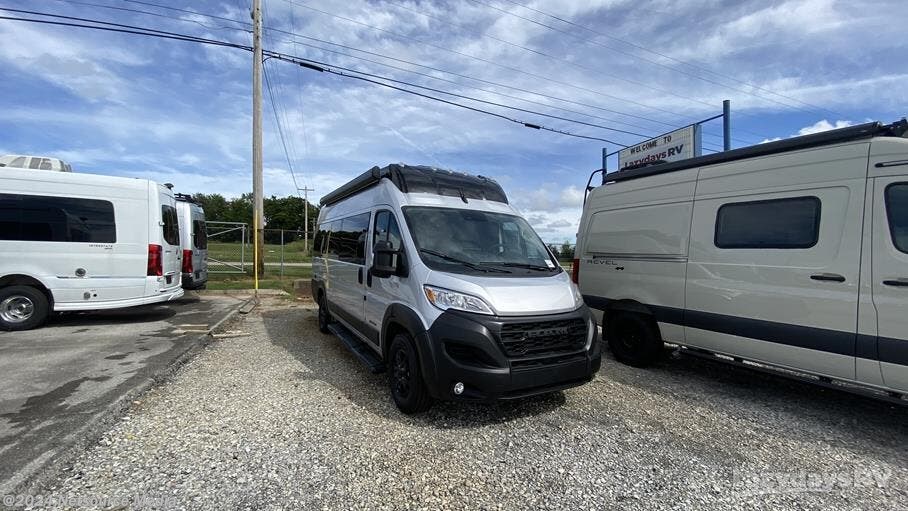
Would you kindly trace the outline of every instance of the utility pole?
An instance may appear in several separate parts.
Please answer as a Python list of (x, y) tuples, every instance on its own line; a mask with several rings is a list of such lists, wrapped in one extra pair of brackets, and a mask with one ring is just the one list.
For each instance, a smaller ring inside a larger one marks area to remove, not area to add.
[(262, 19), (261, 0), (253, 0), (252, 18), (253, 22), (253, 140), (253, 218), (255, 233), (255, 279), (256, 291), (258, 287), (258, 276), (264, 274), (264, 242), (263, 183), (263, 153), (262, 130), (262, 72), (263, 56), (261, 43), (262, 27)]
[(304, 194), (304, 253), (308, 255), (309, 251), (309, 247), (308, 243), (309, 233), (308, 210), (308, 191), (314, 191), (314, 188), (305, 187), (303, 188), (297, 188), (298, 191), (302, 191)]

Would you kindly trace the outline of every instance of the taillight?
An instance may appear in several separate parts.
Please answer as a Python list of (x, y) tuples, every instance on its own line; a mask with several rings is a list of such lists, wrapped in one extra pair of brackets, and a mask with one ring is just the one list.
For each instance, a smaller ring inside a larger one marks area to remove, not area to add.
[(183, 257), (182, 264), (182, 273), (193, 273), (192, 256), (192, 250), (183, 250), (182, 253)]
[(576, 258), (572, 260), (572, 264), (571, 279), (575, 284), (579, 284), (579, 278), (580, 260)]
[(161, 245), (149, 244), (148, 249), (147, 272), (147, 276), (163, 276), (163, 262), (162, 258), (163, 252)]

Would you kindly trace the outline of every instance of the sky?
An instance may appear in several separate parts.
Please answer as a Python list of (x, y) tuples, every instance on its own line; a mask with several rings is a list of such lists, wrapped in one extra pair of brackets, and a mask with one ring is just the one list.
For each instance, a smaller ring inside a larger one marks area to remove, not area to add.
[[(610, 152), (721, 113), (722, 100), (731, 99), (733, 148), (875, 120), (890, 122), (908, 115), (908, 40), (903, 36), (908, 4), (903, 0), (684, 0), (457, 0), (264, 0), (264, 49), (525, 110), (510, 109), (425, 90), (418, 91), (514, 119), (519, 123), (350, 78), (319, 72), (275, 59), (266, 60), (263, 114), (265, 196), (298, 195), (297, 188), (310, 187), (313, 201), (371, 167), (401, 162), (430, 165), (494, 178), (546, 242), (574, 241), (589, 173), (602, 167), (602, 149)], [(62, 157), (78, 172), (140, 177), (171, 183), (182, 193), (219, 193), (232, 198), (252, 190), (252, 54), (246, 50), (79, 28), (0, 20), (0, 153)], [(250, 45), (250, 0), (201, 1), (147, 0), (0, 0), (0, 7), (98, 20)], [(703, 125), (704, 152), (722, 150), (721, 119)], [(522, 121), (608, 142), (524, 127)], [(54, 19), (7, 11), (0, 16)], [(614, 156), (606, 167), (618, 169)]]

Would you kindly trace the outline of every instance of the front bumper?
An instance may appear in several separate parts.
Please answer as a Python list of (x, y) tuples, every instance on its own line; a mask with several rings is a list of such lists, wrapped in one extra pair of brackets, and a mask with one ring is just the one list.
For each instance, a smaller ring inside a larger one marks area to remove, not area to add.
[[(545, 393), (581, 385), (591, 380), (601, 365), (601, 350), (596, 327), (589, 309), (583, 306), (578, 309), (567, 313), (525, 317), (495, 317), (456, 311), (445, 311), (417, 341), (422, 351), (423, 373), (430, 392), (436, 399), (481, 400), (512, 399)], [(453, 388), (458, 381), (465, 385), (461, 395), (454, 395)]]

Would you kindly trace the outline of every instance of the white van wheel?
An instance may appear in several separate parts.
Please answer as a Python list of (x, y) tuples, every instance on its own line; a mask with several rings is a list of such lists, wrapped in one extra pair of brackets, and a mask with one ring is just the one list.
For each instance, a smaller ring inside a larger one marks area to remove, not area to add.
[(0, 328), (7, 330), (25, 330), (34, 328), (41, 325), (47, 318), (49, 306), (46, 296), (38, 289), (28, 286), (12, 286), (0, 290)]

